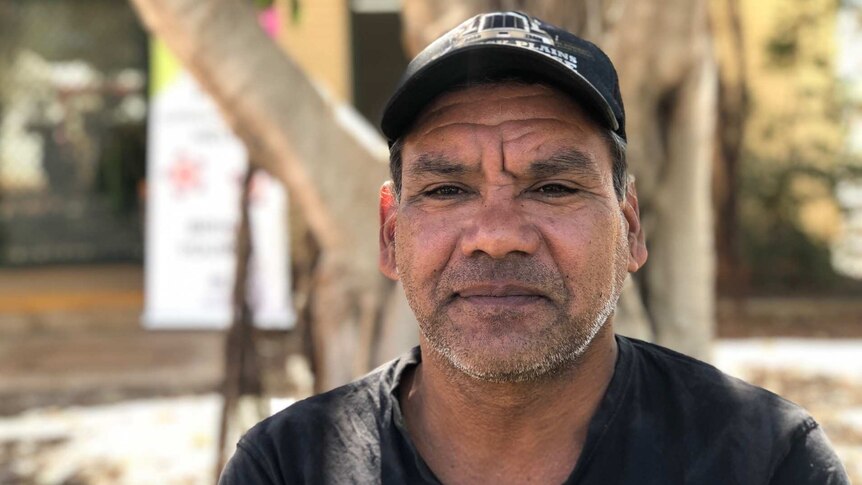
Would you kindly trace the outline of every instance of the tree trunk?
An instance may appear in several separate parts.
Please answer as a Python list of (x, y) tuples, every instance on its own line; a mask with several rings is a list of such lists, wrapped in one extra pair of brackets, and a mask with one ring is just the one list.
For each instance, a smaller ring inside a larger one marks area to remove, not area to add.
[(739, 171), (750, 102), (747, 81), (747, 54), (745, 48), (739, 0), (726, 0), (716, 4), (720, 14), (712, 16), (715, 32), (724, 31), (727, 39), (729, 53), (718, 63), (731, 66), (719, 75), (716, 161), (715, 166), (714, 199), (716, 219), (717, 289), (720, 293), (728, 294), (738, 301), (745, 292), (747, 285), (742, 273), (738, 240), (738, 218), (737, 195), (739, 187)]
[(714, 323), (714, 262), (711, 196), (711, 173), (714, 139), (717, 69), (712, 50), (706, 0), (481, 0), (466, 2), (459, 0), (404, 0), (405, 45), (413, 55), (439, 35), (470, 16), (483, 11), (505, 9), (522, 10), (566, 28), (599, 44), (614, 61), (619, 73), (623, 98), (626, 103), (629, 169), (636, 177), (650, 257), (637, 280), (642, 288), (628, 287), (620, 304), (616, 326), (621, 333), (650, 336), (659, 343), (697, 357), (708, 358)]
[(385, 302), (392, 287), (377, 271), (378, 214), (377, 207), (378, 188), (388, 177), (386, 143), (347, 105), (338, 105), (314, 87), (297, 66), (260, 29), (250, 2), (242, 0), (131, 0), (147, 27), (166, 43), (219, 106), (224, 118), (249, 149), (249, 156), (258, 166), (282, 180), (309, 226), (321, 252), (310, 303), (316, 365), (316, 390), (321, 391), (341, 384), (367, 369), (371, 362), (357, 362), (357, 358), (367, 358), (372, 352), (356, 353), (362, 332), (374, 331), (365, 322), (377, 318), (377, 309)]

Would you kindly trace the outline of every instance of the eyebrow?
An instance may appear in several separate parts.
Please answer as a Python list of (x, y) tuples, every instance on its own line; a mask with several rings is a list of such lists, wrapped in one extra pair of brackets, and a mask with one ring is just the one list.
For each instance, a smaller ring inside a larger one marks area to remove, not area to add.
[[(527, 170), (527, 175), (534, 179), (548, 178), (562, 174), (574, 172), (582, 176), (601, 180), (601, 174), (595, 160), (588, 154), (578, 149), (570, 148), (556, 153), (546, 159), (532, 162)], [(439, 154), (424, 153), (419, 155), (414, 163), (404, 169), (412, 177), (418, 178), (430, 175), (464, 175), (478, 170), (477, 168), (454, 162)]]
[(601, 173), (594, 158), (580, 150), (571, 148), (559, 152), (544, 160), (535, 161), (531, 163), (528, 169), (528, 173), (530, 177), (540, 179), (555, 176), (564, 173), (569, 173), (574, 172), (580, 175), (591, 178), (601, 179)]
[(475, 170), (468, 167), (463, 164), (457, 163), (437, 154), (433, 154), (423, 153), (417, 157), (416, 162), (412, 164), (405, 170), (413, 177), (420, 177), (424, 175), (462, 175)]

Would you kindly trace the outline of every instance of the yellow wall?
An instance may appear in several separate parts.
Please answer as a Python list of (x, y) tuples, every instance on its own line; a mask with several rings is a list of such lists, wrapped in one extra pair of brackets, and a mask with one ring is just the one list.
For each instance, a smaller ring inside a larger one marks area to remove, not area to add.
[(337, 98), (344, 101), (351, 101), (352, 86), (348, 0), (306, 0), (300, 2), (300, 11), (297, 18), (293, 18), (290, 8), (290, 2), (286, 0), (277, 0), (276, 4), (282, 23), (279, 42), (287, 51), (314, 80), (324, 85)]

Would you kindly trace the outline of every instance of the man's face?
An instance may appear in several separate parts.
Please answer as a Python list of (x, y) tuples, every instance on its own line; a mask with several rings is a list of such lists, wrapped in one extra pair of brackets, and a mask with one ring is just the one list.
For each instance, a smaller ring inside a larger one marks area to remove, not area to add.
[(401, 199), (396, 200), (385, 185), (381, 195), (381, 270), (388, 276), (402, 281), (409, 304), (417, 316), (425, 342), (456, 368), (469, 375), (491, 381), (531, 381), (559, 371), (575, 362), (612, 314), (627, 271), (634, 271), (646, 259), (633, 190), (621, 203), (614, 193), (609, 149), (598, 128), (569, 97), (547, 86), (505, 83), (468, 88), (441, 96), (424, 111), (403, 144)]

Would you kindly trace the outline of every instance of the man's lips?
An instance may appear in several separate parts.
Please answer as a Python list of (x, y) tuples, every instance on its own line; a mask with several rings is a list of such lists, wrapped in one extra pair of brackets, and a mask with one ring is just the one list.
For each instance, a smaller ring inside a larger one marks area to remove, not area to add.
[(454, 293), (454, 297), (471, 304), (485, 306), (516, 306), (535, 303), (547, 298), (541, 290), (525, 286), (514, 284), (480, 284), (467, 286), (460, 288)]
[(462, 297), (498, 297), (521, 296), (544, 296), (541, 291), (525, 286), (513, 284), (480, 284), (474, 285), (466, 286), (455, 291), (456, 295)]

